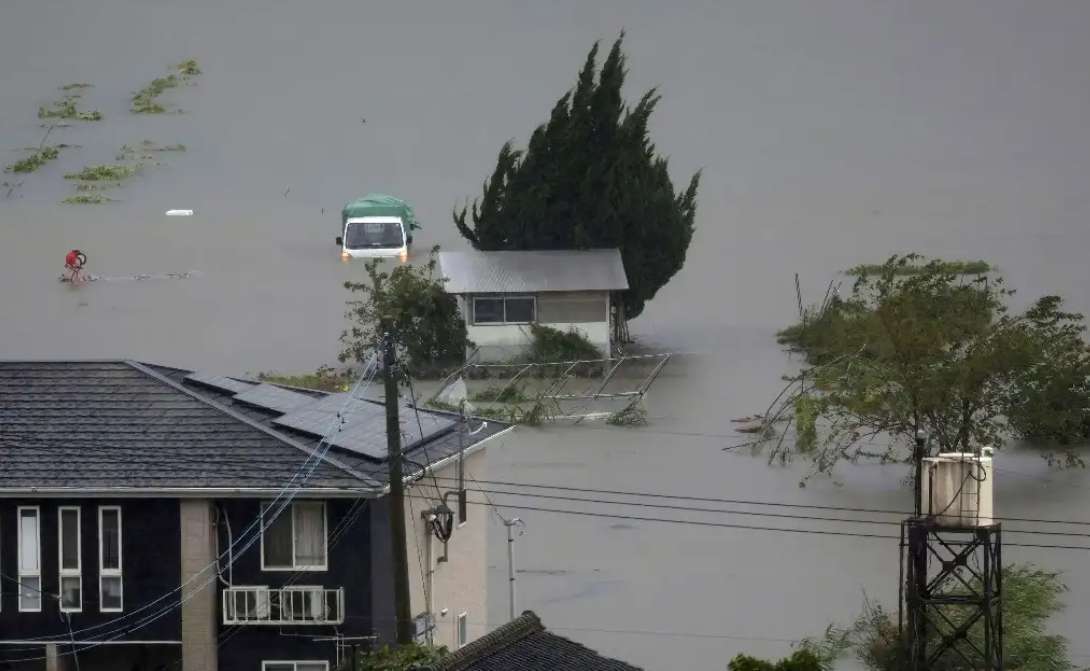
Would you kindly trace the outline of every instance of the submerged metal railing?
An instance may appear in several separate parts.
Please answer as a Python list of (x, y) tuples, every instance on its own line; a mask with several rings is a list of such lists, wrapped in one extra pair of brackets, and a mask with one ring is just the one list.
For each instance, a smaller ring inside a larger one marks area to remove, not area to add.
[(344, 623), (344, 588), (328, 589), (317, 587), (295, 586), (280, 588), (270, 588), (262, 586), (234, 586), (223, 589), (223, 625), (331, 625)]

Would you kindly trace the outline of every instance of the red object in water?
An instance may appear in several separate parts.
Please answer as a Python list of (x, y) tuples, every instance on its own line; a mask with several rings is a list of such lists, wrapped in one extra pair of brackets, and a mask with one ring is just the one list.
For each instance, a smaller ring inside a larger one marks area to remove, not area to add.
[(65, 266), (71, 269), (80, 269), (86, 262), (86, 256), (79, 249), (73, 249), (66, 254)]

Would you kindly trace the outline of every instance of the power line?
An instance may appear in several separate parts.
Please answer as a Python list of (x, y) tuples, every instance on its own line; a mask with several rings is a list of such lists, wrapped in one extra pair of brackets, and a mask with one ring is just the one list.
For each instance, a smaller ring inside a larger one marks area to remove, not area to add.
[[(737, 510), (636, 502), (630, 502), (568, 496), (509, 491), (473, 489), (484, 494), (502, 495), (588, 503), (705, 513), (738, 515), (842, 523), (900, 526), (901, 521), (849, 518), (844, 518)], [(1090, 538), (1090, 533), (1084, 533), (1032, 530), (1008, 529), (1004, 533), (1016, 533), (1085, 538)]]
[[(597, 494), (713, 503), (750, 505), (797, 509), (808, 509), (832, 511), (910, 516), (912, 512), (902, 510), (792, 503), (762, 500), (739, 499), (686, 495), (679, 495), (657, 492), (584, 488), (570, 486), (482, 479), (474, 482), (493, 485)], [(1047, 524), (1062, 524), (1084, 526), (1090, 526), (1090, 521), (1074, 520), (1062, 520), (1031, 518), (992, 516), (994, 520)], [(453, 480), (448, 476), (436, 476), (442, 480)]]
[[(588, 517), (677, 524), (703, 527), (722, 528), (817, 535), (881, 539), (886, 540), (900, 540), (899, 536), (884, 534), (829, 530), (774, 527), (696, 520), (650, 517), (590, 511), (546, 508), (534, 506), (505, 504), (505, 507), (515, 510), (540, 512)], [(1090, 551), (1090, 546), (1056, 545), (1043, 544), (1003, 543), (1007, 547), (1016, 547), (1046, 549), (1070, 549)], [(468, 501), (468, 503), (476, 505), (490, 505), (484, 502)]]

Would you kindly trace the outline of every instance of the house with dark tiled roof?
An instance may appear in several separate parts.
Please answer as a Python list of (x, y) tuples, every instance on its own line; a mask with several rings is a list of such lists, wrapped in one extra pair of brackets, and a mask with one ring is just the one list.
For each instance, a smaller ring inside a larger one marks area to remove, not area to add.
[(522, 615), (442, 659), (433, 671), (640, 671), (640, 669), (618, 660), (604, 657), (583, 645), (549, 632), (533, 611), (525, 611)]
[[(123, 360), (109, 361), (0, 361), (0, 669), (148, 670), (335, 671), (354, 649), (393, 641), (395, 628), (384, 408), (361, 387), (345, 393), (327, 393)], [(409, 556), (419, 557), (409, 580), (418, 634), (454, 650), (484, 633), (486, 508), (471, 497), (461, 506), (458, 473), (482, 473), (487, 446), (502, 440), (510, 426), (415, 408), (402, 400), (400, 411), (407, 491), (405, 517)]]

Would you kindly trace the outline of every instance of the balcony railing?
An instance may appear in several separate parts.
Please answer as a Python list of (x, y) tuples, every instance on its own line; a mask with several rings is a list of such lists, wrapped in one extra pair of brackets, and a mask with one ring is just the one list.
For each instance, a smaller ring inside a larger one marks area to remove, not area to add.
[(223, 589), (223, 625), (329, 625), (342, 624), (344, 620), (344, 588), (328, 589), (317, 587), (295, 586), (280, 588), (271, 588), (260, 586), (236, 586)]

